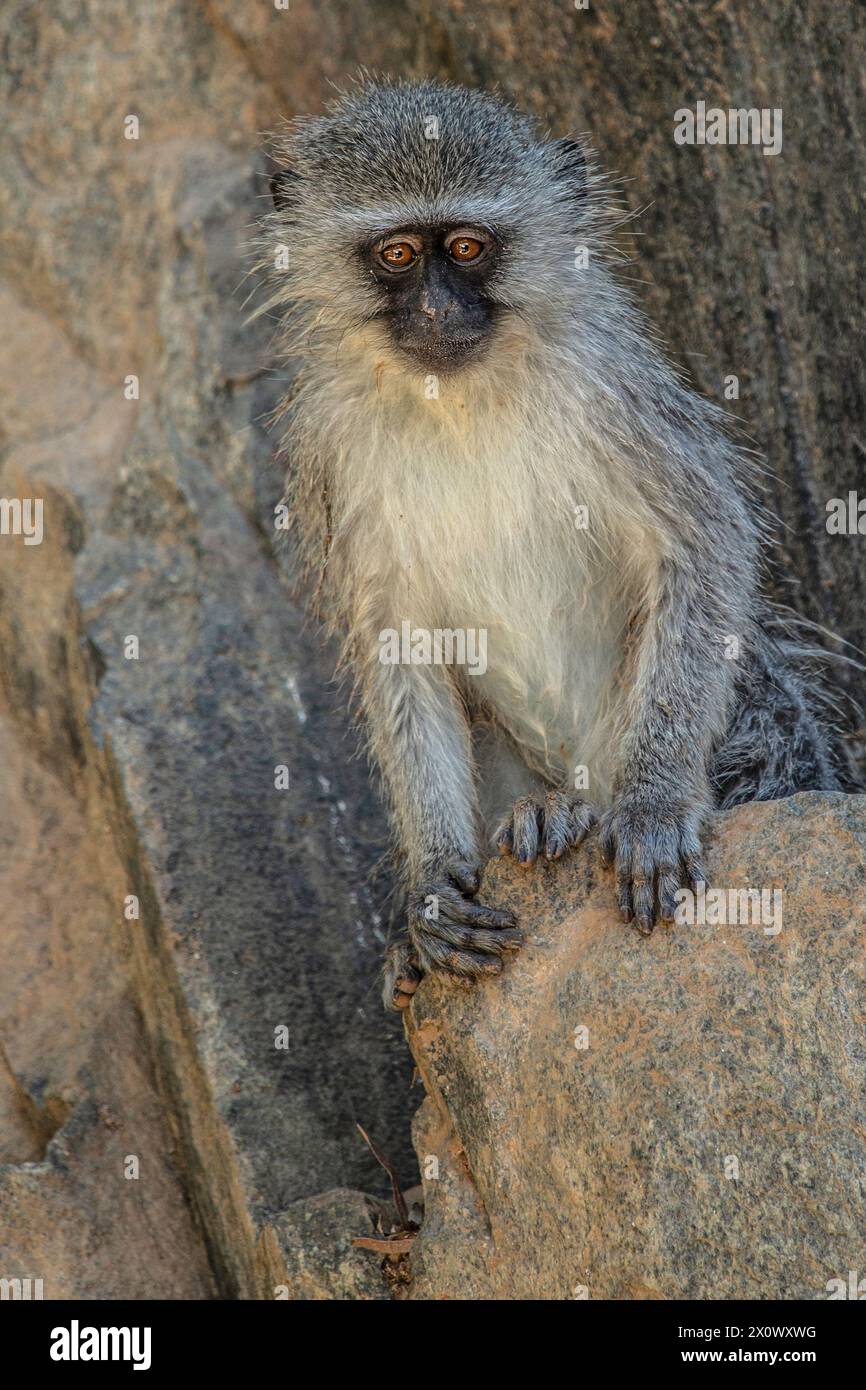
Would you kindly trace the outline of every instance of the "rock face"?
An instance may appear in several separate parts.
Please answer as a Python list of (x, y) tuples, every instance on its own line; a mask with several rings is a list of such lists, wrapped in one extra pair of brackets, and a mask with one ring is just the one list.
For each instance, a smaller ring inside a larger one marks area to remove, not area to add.
[[(263, 423), (285, 383), (268, 375), (268, 329), (245, 327), (245, 245), (264, 183), (257, 176), (257, 131), (277, 116), (277, 100), (249, 70), (218, 15), (182, 1), (155, 5), (139, 26), (120, 7), (87, 4), (44, 21), (26, 5), (3, 14), (4, 80), (15, 111), (3, 132), (2, 453), (0, 496), (42, 500), (45, 535), (40, 546), (6, 535), (0, 544), (0, 689), (14, 736), (67, 793), (97, 843), (103, 918), (85, 897), (69, 896), (65, 931), (81, 961), (118, 978), (138, 1015), (174, 1162), (176, 1200), (192, 1209), (198, 1234), (186, 1232), (206, 1270), (175, 1285), (182, 1296), (266, 1296), (291, 1282), (274, 1233), (276, 1217), (333, 1189), (387, 1191), (383, 1175), (354, 1128), (359, 1121), (412, 1184), (417, 1176), (409, 1138), (411, 1062), (399, 1022), (382, 1017), (376, 980), (387, 933), (386, 830), (326, 652), (280, 574), (272, 521), (282, 482)], [(4, 1156), (15, 1166), (45, 1152), (45, 1107), (68, 1123), (108, 1082), (26, 1050), (19, 1027), (20, 980), (8, 972), (0, 988), (0, 1032), (9, 1062), (3, 1077)], [(20, 1230), (7, 1213), (0, 1222), (1, 1278), (33, 1274)], [(74, 990), (69, 1001), (82, 1068), (99, 1032)], [(27, 779), (7, 789), (2, 811), (4, 840), (14, 836), (28, 803)], [(31, 995), (48, 986), (49, 923), (37, 916)], [(142, 1297), (166, 1272), (155, 1257), (133, 1283), (117, 1276), (116, 1293)], [(68, 1192), (70, 1244), (87, 1245), (88, 1211)], [(340, 1260), (370, 1297), (370, 1256), (348, 1248)], [(72, 1265), (54, 1287), (106, 1296)], [(123, 120), (131, 106), (141, 120), (140, 139), (125, 140)], [(136, 1115), (123, 1115), (130, 1152), (136, 1152)], [(95, 1202), (101, 1179), (94, 1146), (89, 1191)], [(334, 1229), (334, 1246), (372, 1229)], [(58, 162), (51, 129), (65, 131)]]
[(410, 1040), (429, 1095), (416, 1122), (416, 1144), (425, 1180), (426, 1220), (412, 1255), (413, 1298), (812, 1299), (826, 1297), (826, 1283), (862, 1263), (862, 1183), (866, 1154), (862, 1119), (866, 1054), (863, 1026), (866, 978), (866, 798), (805, 794), (780, 803), (743, 807), (720, 818), (707, 868), (715, 888), (781, 890), (781, 913), (757, 925), (674, 925), (645, 940), (615, 922), (611, 881), (593, 850), (557, 867), (541, 866), (529, 873), (493, 864), (484, 891), (520, 914), (529, 944), (502, 978), (467, 994), (425, 980), (411, 1008)]
[(195, 1229), (179, 1177), (179, 1153), (157, 1093), (151, 1059), (121, 941), (122, 932), (106, 873), (104, 825), (89, 816), (78, 794), (25, 747), (6, 711), (0, 709), (0, 902), (2, 906), (3, 973), (0, 994), (0, 1278), (39, 1281), (43, 1298), (210, 1298), (217, 1292), (204, 1245)]
[[(560, 132), (586, 130), (604, 163), (633, 178), (624, 193), (633, 208), (649, 204), (641, 230), (640, 293), (697, 385), (718, 399), (727, 374), (742, 386), (733, 402), (759, 446), (770, 454), (769, 501), (787, 523), (785, 593), (802, 613), (864, 646), (864, 572), (857, 537), (828, 537), (824, 501), (863, 484), (864, 355), (850, 349), (862, 316), (862, 141), (849, 133), (865, 51), (857, 8), (728, 5), (698, 17), (685, 0), (613, 0), (584, 12), (551, 0), (505, 0), (488, 10), (458, 0), (292, 1), (287, 11), (251, 0), (153, 0), (140, 12), (121, 0), (15, 1), (1, 10), (0, 98), (0, 497), (43, 499), (46, 537), (34, 547), (0, 536), (0, 903), (9, 963), (0, 981), (0, 1277), (44, 1278), (46, 1295), (377, 1298), (387, 1295), (373, 1256), (346, 1243), (366, 1233), (383, 1176), (355, 1132), (357, 1120), (411, 1185), (411, 1060), (398, 1024), (379, 1009), (376, 972), (388, 927), (387, 832), (345, 712), (331, 662), (285, 579), (271, 524), (282, 484), (266, 420), (286, 383), (270, 369), (268, 327), (246, 324), (246, 242), (265, 190), (258, 132), (320, 107), (358, 64), (402, 75), (496, 85)], [(674, 1114), (694, 1114), (708, 1148), (679, 1168), (670, 1157), (669, 1193), (702, 1174), (709, 1194), (721, 1154), (742, 1149), (740, 1183), (724, 1182), (725, 1230), (733, 1204), (759, 1200), (749, 1178), (748, 1110), (714, 1135), (702, 1085), (675, 1111), (678, 1077), (663, 1047), (673, 976), (636, 974), (667, 957), (694, 972), (712, 1038), (747, 1010), (760, 966), (808, 1012), (806, 971), (788, 937), (725, 948), (725, 985), (711, 968), (716, 935), (688, 967), (696, 933), (659, 937), (646, 950), (615, 930), (602, 897), (583, 907), (583, 860), (563, 899), (545, 877), (501, 888), (522, 897), (554, 944), (528, 952), (502, 990), (455, 998), (426, 986), (413, 1042), (436, 1100), (422, 1108), (421, 1153), (440, 1155), (417, 1258), (416, 1294), (487, 1296), (498, 1280), (534, 1279), (549, 1297), (584, 1279), (593, 1291), (698, 1287), (706, 1272), (661, 1226), (652, 1134), (663, 1134), (668, 1110), (639, 1108), (658, 1080)], [(785, 108), (785, 150), (768, 160), (756, 149), (676, 146), (673, 112), (696, 99)], [(754, 858), (783, 852), (773, 834), (790, 823), (792, 864), (825, 835), (818, 867), (835, 873), (843, 810), (742, 812), (736, 825), (755, 825)], [(780, 1172), (799, 1162), (809, 1086), (824, 1089), (823, 1051), (767, 1013), (795, 1110)], [(557, 1209), (590, 1254), (555, 1268)], [(641, 1092), (625, 1063), (657, 1038), (656, 1068)], [(579, 1112), (596, 1138), (576, 1168), (570, 1117)], [(633, 989), (621, 1049), (607, 994)], [(525, 1190), (549, 1146), (549, 1205)], [(834, 877), (840, 941), (859, 918)], [(622, 1117), (606, 1153), (596, 1096)], [(509, 1125), (529, 1136), (522, 1160), (505, 1143)], [(720, 1044), (710, 1079), (722, 1096), (727, 1058)], [(118, 1177), (129, 1154), (142, 1158), (142, 1181)], [(585, 1054), (568, 1046), (574, 1026), (590, 1027)], [(826, 1181), (845, 1187), (842, 1147)], [(620, 1213), (634, 1211), (626, 1240), (613, 1239)], [(825, 1247), (803, 1258), (804, 1288)], [(839, 998), (851, 986), (851, 960), (840, 966)], [(815, 969), (830, 970), (822, 936)]]

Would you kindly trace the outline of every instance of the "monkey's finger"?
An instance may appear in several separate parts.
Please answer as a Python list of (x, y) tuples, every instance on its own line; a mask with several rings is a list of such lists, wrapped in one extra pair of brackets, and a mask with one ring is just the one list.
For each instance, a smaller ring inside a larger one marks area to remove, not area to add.
[(676, 895), (681, 881), (679, 837), (674, 829), (666, 827), (660, 837), (660, 842), (657, 846), (656, 862), (658, 911), (662, 921), (673, 922), (676, 904)]
[(632, 897), (636, 928), (642, 935), (650, 935), (653, 929), (655, 916), (655, 882), (656, 856), (652, 840), (644, 837), (637, 837), (634, 849), (632, 863)]
[(460, 889), (463, 893), (474, 895), (480, 887), (481, 875), (478, 866), (467, 861), (459, 860), (448, 865), (447, 872), (448, 876)]
[(420, 974), (409, 976), (404, 974), (398, 977), (394, 983), (394, 989), (395, 993), (402, 993), (410, 995), (415, 992), (420, 982)]
[(572, 809), (566, 797), (562, 793), (550, 792), (545, 797), (543, 813), (544, 835), (544, 850), (545, 858), (550, 861), (558, 859), (575, 844), (576, 827), (572, 815)]
[(544, 850), (544, 857), (549, 862), (554, 862), (562, 858), (567, 851), (574, 847), (574, 842), (570, 837), (547, 830), (545, 835)]
[(387, 993), (383, 995), (383, 1001), (387, 1009), (403, 1010), (409, 1005), (420, 980), (401, 979), (389, 986)]
[(599, 842), (603, 861), (608, 867), (613, 864), (616, 856), (616, 842), (611, 819), (607, 819), (602, 825)]
[(504, 951), (516, 951), (523, 945), (524, 938), (521, 932), (513, 927), (493, 930), (462, 925), (450, 922), (441, 917), (438, 921), (425, 923), (425, 934), (436, 938), (452, 946), (466, 948), (488, 954), (498, 954)]
[(680, 886), (680, 876), (670, 865), (664, 865), (659, 867), (658, 882), (658, 897), (661, 919), (666, 922), (673, 922), (675, 918), (676, 902), (676, 895)]
[(444, 913), (439, 913), (450, 920), (479, 928), (501, 929), (514, 928), (517, 924), (517, 919), (514, 913), (507, 909), (500, 909), (462, 898), (457, 901), (448, 900), (444, 905)]
[(438, 910), (436, 914), (429, 913), (424, 907), (416, 906), (410, 913), (410, 922), (418, 933), (423, 933), (435, 922), (443, 919), (453, 923), (460, 923), (477, 928), (486, 928), (496, 930), (514, 928), (517, 924), (517, 917), (508, 909), (501, 909), (477, 902), (453, 891), (438, 894)]
[(633, 910), (631, 880), (631, 875), (629, 869), (623, 869), (617, 871), (617, 900), (622, 922), (629, 923), (633, 916)]
[(613, 859), (617, 872), (631, 872), (638, 867), (636, 859), (636, 834), (628, 817), (620, 816), (610, 830), (610, 842), (613, 846)]
[(693, 892), (697, 893), (699, 884), (706, 886), (708, 882), (706, 872), (697, 854), (687, 854), (685, 857), (685, 868), (688, 879)]
[(512, 830), (513, 846), (512, 854), (520, 866), (528, 867), (535, 862), (538, 852), (541, 809), (538, 803), (532, 797), (523, 797), (514, 804)]
[(501, 974), (503, 962), (499, 956), (479, 953), (455, 948), (442, 941), (432, 937), (427, 937), (418, 945), (424, 962), (431, 967), (440, 969), (459, 977), (474, 979)]
[(691, 825), (683, 828), (680, 839), (679, 852), (679, 857), (684, 869), (685, 875), (694, 892), (699, 882), (706, 882), (706, 876), (702, 863), (701, 842)]
[(386, 1008), (400, 1010), (407, 1007), (422, 977), (415, 953), (409, 941), (401, 940), (392, 944), (387, 950), (383, 967), (383, 1001)]
[(558, 860), (566, 850), (570, 850), (579, 846), (598, 819), (597, 814), (591, 806), (579, 800), (569, 801), (563, 798), (565, 805), (561, 814), (558, 807), (553, 816), (547, 814), (545, 820), (545, 857), (550, 860)]
[(643, 935), (650, 935), (653, 929), (654, 921), (654, 909), (655, 903), (652, 871), (649, 877), (639, 876), (632, 880), (632, 900), (636, 928)]
[(495, 833), (493, 839), (495, 845), (500, 855), (505, 856), (513, 854), (514, 844), (513, 839), (512, 818), (510, 816), (500, 824)]
[(579, 844), (598, 822), (598, 813), (591, 804), (577, 797), (572, 803), (571, 813), (576, 835), (575, 843)]
[(614, 864), (616, 876), (617, 899), (621, 920), (626, 923), (632, 920), (634, 913), (634, 908), (632, 890), (632, 866), (631, 843), (627, 835), (623, 834), (618, 840), (615, 853)]

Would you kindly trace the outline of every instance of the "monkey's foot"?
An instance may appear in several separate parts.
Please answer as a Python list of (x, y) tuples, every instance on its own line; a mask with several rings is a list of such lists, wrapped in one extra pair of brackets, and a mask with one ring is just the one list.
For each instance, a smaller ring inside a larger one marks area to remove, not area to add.
[(618, 905), (624, 922), (633, 922), (641, 934), (650, 935), (657, 917), (666, 922), (674, 921), (677, 892), (685, 881), (696, 892), (698, 883), (707, 881), (701, 862), (701, 846), (698, 833), (700, 816), (681, 807), (660, 805), (638, 794), (623, 796), (604, 817), (601, 828), (601, 847), (605, 862), (615, 866)]
[(413, 948), (408, 940), (402, 940), (393, 944), (387, 949), (383, 967), (383, 1001), (386, 1008), (401, 1011), (407, 1008), (422, 977), (422, 973)]
[(523, 867), (530, 867), (541, 852), (548, 861), (557, 860), (567, 851), (580, 845), (598, 818), (594, 808), (574, 793), (550, 791), (543, 795), (533, 794), (518, 799), (495, 833), (494, 842), (501, 855), (510, 855)]
[(479, 866), (462, 861), (453, 861), (434, 868), (423, 882), (416, 883), (410, 891), (408, 903), (409, 937), (420, 971), (438, 969), (466, 982), (501, 973), (505, 953), (516, 951), (524, 941), (513, 913), (473, 901), (481, 883)]

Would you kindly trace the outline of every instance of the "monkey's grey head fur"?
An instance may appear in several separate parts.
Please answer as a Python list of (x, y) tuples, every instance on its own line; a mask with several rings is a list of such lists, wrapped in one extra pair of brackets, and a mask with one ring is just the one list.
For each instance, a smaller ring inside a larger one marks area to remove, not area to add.
[(574, 271), (576, 246), (601, 235), (605, 204), (592, 194), (599, 181), (577, 141), (544, 139), (531, 120), (489, 94), (431, 81), (415, 84), (364, 79), (322, 116), (289, 126), (273, 142), (278, 171), (271, 182), (275, 208), (267, 219), (263, 263), (274, 265), (274, 246), (285, 246), (285, 266), (272, 277), (274, 288), (266, 308), (287, 313), (296, 330), (294, 351), (306, 356), (339, 344), (343, 352), (384, 353), (408, 370), (446, 372), (480, 361), (503, 331), (556, 336), (558, 318), (571, 312), (564, 284), (581, 293)]

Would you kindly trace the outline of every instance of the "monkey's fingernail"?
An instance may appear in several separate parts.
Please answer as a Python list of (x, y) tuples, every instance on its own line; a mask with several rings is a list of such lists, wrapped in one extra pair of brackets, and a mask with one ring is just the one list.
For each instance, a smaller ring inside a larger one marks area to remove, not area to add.
[(521, 934), (516, 935), (512, 935), (502, 942), (501, 949), (515, 951), (520, 949), (525, 943), (525, 937)]

